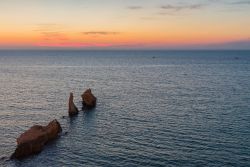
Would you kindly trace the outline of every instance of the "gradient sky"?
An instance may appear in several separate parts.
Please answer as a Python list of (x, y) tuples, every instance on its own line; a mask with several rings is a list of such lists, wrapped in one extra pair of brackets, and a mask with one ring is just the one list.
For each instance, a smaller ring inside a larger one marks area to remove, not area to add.
[(225, 48), (250, 49), (250, 0), (185, 0), (180, 1), (176, 0), (0, 0), (0, 49), (19, 48), (105, 48), (160, 49), (199, 48)]

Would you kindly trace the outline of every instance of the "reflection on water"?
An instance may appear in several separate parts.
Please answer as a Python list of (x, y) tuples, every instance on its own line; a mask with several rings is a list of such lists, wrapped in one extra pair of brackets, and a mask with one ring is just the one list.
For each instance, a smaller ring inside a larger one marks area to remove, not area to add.
[(94, 112), (97, 110), (93, 109), (90, 109), (92, 110), (88, 110), (84, 112), (84, 117), (83, 115), (84, 120), (83, 120), (85, 124), (90, 124), (91, 125), (95, 124), (96, 119), (95, 116), (96, 113)]

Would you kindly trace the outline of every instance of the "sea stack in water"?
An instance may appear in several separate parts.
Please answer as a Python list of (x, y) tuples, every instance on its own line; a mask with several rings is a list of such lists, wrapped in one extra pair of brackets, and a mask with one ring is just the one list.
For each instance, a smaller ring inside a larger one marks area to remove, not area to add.
[(43, 126), (37, 125), (33, 126), (28, 130), (19, 136), (19, 138), (17, 138), (17, 147), (11, 158), (23, 158), (30, 155), (35, 154), (36, 154), (42, 151), (44, 145), (48, 142), (58, 137), (58, 135), (62, 130), (60, 125), (58, 121), (56, 120), (52, 120), (47, 126)]
[(78, 109), (75, 105), (73, 101), (73, 93), (70, 93), (70, 95), (68, 105), (68, 110), (69, 116), (72, 116), (78, 114), (79, 110), (78, 112)]
[(85, 107), (89, 109), (90, 109), (96, 106), (96, 97), (92, 94), (91, 89), (87, 89), (81, 96), (82, 98), (82, 102), (84, 106)]

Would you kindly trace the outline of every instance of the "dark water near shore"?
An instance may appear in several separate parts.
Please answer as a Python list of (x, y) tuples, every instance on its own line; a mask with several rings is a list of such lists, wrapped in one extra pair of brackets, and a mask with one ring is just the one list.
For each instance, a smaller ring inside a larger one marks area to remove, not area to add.
[[(138, 166), (245, 166), (250, 166), (250, 51), (244, 51), (130, 51), (81, 52), (77, 51), (0, 51), (0, 166), (95, 166), (105, 166), (112, 167), (125, 166), (129, 167)], [(15, 149), (16, 137), (33, 125), (38, 124), (44, 125), (54, 119), (58, 119), (67, 135), (63, 135), (55, 141), (47, 145), (41, 153), (21, 161), (11, 161), (7, 159)], [(80, 112), (78, 116), (72, 119), (62, 117), (67, 115), (67, 102), (70, 91), (74, 92), (76, 105), (81, 109), (80, 95), (89, 86), (98, 99), (97, 107), (92, 112)]]

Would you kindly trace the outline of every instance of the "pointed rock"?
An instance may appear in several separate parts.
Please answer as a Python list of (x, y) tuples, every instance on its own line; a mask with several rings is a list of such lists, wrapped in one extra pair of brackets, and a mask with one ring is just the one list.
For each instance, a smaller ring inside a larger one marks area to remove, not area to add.
[(73, 101), (73, 93), (70, 93), (70, 95), (68, 105), (68, 110), (69, 116), (72, 116), (78, 114), (79, 110), (78, 109), (75, 105)]
[(43, 126), (37, 125), (33, 126), (28, 130), (22, 134), (17, 138), (17, 147), (15, 151), (12, 155), (11, 158), (17, 158), (17, 159), (26, 157), (27, 156), (34, 154), (36, 154), (42, 151), (44, 145), (48, 142), (58, 137), (58, 135), (62, 130), (60, 124), (57, 120), (52, 120), (47, 126)]
[(96, 100), (97, 100), (95, 96), (92, 94), (91, 89), (87, 89), (81, 96), (82, 98), (82, 102), (84, 106), (85, 107), (90, 109), (91, 108), (95, 107), (96, 105)]

